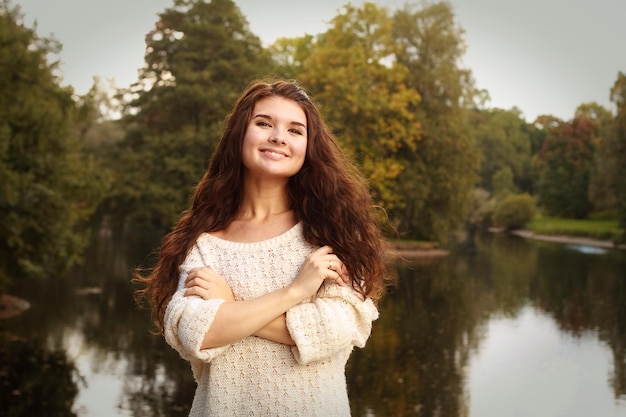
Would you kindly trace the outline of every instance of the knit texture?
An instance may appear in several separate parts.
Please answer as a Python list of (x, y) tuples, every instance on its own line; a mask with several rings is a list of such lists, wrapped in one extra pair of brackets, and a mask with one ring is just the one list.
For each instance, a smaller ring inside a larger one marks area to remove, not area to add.
[(203, 300), (198, 297), (184, 297), (184, 284), (188, 271), (192, 268), (208, 265), (228, 282), (236, 300), (252, 299), (287, 286), (296, 276), (303, 261), (315, 248), (304, 240), (300, 223), (281, 235), (261, 242), (241, 243), (223, 240), (206, 233), (201, 235), (180, 269), (181, 273), (177, 291), (168, 305), (165, 316), (165, 337), (168, 343), (190, 362), (197, 385), (190, 417), (248, 416), (315, 417), (350, 416), (345, 375), (345, 365), (354, 346), (363, 347), (370, 335), (372, 323), (378, 316), (378, 311), (370, 298), (365, 300), (353, 289), (326, 282), (315, 297), (294, 307), (287, 312), (287, 327), (297, 346), (293, 347), (252, 336), (227, 346), (201, 350), (200, 345), (223, 300)]

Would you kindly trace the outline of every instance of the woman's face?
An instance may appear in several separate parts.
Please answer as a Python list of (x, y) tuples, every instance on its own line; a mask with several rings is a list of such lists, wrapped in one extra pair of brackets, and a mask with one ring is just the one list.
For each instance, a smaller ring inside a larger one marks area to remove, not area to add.
[(302, 166), (306, 157), (307, 141), (307, 121), (305, 113), (295, 101), (276, 96), (271, 96), (258, 101), (255, 106), (243, 140), (242, 161), (249, 174), (259, 177), (278, 178), (288, 178), (296, 174)]

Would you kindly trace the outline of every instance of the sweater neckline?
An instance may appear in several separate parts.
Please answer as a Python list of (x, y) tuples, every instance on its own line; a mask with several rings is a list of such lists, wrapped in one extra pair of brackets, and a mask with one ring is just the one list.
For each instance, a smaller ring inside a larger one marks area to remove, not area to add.
[(291, 240), (294, 236), (301, 235), (302, 231), (302, 222), (297, 222), (296, 224), (284, 232), (276, 236), (261, 241), (249, 242), (242, 242), (232, 241), (217, 237), (209, 233), (204, 233), (203, 235), (214, 244), (224, 248), (233, 249), (246, 250), (244, 249), (252, 250), (268, 248), (283, 244), (287, 241)]

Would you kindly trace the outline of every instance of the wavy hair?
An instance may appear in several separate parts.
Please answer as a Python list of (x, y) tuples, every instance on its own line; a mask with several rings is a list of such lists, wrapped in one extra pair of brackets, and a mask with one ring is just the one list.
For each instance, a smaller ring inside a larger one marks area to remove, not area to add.
[(254, 82), (242, 94), (227, 117), (225, 127), (205, 173), (195, 189), (189, 209), (184, 212), (177, 225), (163, 238), (155, 267), (144, 276), (138, 268), (134, 277), (145, 286), (136, 293), (140, 300), (147, 299), (152, 308), (153, 317), (159, 331), (163, 330), (165, 309), (177, 287), (180, 266), (201, 233), (223, 230), (234, 218), (242, 202), (244, 167), (242, 161), (242, 144), (255, 104), (266, 97), (277, 96), (294, 101), (301, 107), (307, 117), (307, 150), (303, 167), (288, 182), (288, 194), (290, 207), (302, 224), (305, 239), (313, 245), (330, 245), (349, 271), (354, 290), (377, 301), (384, 292), (386, 275), (385, 264), (386, 243), (373, 212), (374, 206), (367, 182), (359, 171), (341, 149), (338, 142), (325, 123), (315, 103), (297, 83), (281, 80), (272, 82)]

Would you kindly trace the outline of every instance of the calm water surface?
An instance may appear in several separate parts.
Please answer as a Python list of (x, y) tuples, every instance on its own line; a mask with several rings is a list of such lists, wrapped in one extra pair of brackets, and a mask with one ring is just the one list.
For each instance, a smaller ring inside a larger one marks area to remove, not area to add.
[[(365, 349), (354, 351), (347, 370), (353, 416), (536, 417), (626, 417), (626, 253), (537, 242), (502, 236), (486, 236), (478, 240), (474, 250), (460, 250), (445, 258), (392, 266), (399, 282), (380, 303), (381, 316)], [(139, 244), (101, 239), (92, 246), (85, 265), (67, 277), (41, 282), (19, 282), (12, 292), (32, 302), (32, 308), (19, 316), (0, 322), (0, 416), (187, 416), (194, 388), (190, 367), (158, 337), (150, 336), (147, 314), (134, 308), (128, 270), (143, 259)]]

